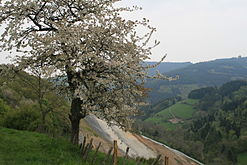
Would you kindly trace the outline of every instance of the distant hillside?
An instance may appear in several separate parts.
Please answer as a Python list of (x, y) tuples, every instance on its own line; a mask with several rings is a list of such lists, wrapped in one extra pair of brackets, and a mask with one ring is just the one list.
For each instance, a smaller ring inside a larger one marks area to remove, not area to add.
[(190, 128), (192, 140), (197, 141), (201, 141), (204, 145), (204, 154), (206, 162), (212, 163), (214, 162), (220, 164), (227, 164), (219, 161), (220, 156), (222, 160), (227, 160), (233, 164), (237, 164), (239, 165), (246, 164), (247, 154), (247, 126), (246, 122), (247, 118), (247, 81), (241, 81), (233, 81), (226, 83), (219, 88), (213, 88), (211, 87), (198, 89), (191, 92), (189, 96), (191, 98), (199, 98), (199, 103), (196, 108), (201, 110), (201, 113), (206, 114), (194, 119), (192, 124)]
[[(170, 72), (174, 70), (175, 70), (187, 67), (188, 66), (193, 64), (189, 62), (163, 62), (155, 68), (153, 68), (149, 69), (149, 75), (151, 76), (155, 74), (157, 70), (161, 73), (165, 73)], [(146, 62), (147, 65), (154, 65), (158, 62)]]
[[(139, 130), (144, 134), (180, 150), (208, 164), (217, 164), (231, 165), (235, 164), (242, 165), (246, 164), (247, 156), (247, 80), (236, 80), (225, 83), (219, 87), (207, 87), (194, 90), (190, 92), (187, 99), (180, 101), (176, 101), (167, 108), (167, 99), (157, 104), (161, 110), (156, 113), (148, 113), (149, 117), (142, 121), (138, 121)], [(157, 111), (157, 107), (153, 106), (150, 107)]]
[(183, 97), (187, 96), (189, 92), (195, 89), (208, 86), (219, 86), (226, 82), (234, 80), (247, 79), (247, 58), (232, 58), (228, 59), (221, 59), (207, 62), (203, 62), (187, 66), (187, 67), (171, 71), (167, 73), (163, 72), (167, 75), (172, 76), (180, 75), (180, 79), (176, 81), (169, 81), (171, 82), (160, 80), (150, 80), (146, 83), (146, 87), (153, 89), (150, 93), (149, 102), (155, 103), (163, 99), (178, 95)]

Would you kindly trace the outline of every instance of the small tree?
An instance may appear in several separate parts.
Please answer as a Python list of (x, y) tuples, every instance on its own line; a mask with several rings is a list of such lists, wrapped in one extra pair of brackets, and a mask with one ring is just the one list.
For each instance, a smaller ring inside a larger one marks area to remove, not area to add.
[[(44, 65), (43, 60), (40, 60), (35, 63), (29, 64), (27, 69), (31, 75), (35, 76), (35, 79), (32, 81), (30, 81), (30, 77), (23, 77), (23, 73), (21, 75), (19, 71), (15, 71), (17, 72), (12, 75), (17, 76), (21, 79), (23, 83), (30, 87), (33, 91), (33, 92), (37, 99), (39, 108), (39, 112), (41, 117), (39, 126), (38, 131), (42, 132), (46, 132), (46, 119), (49, 113), (55, 113), (55, 109), (59, 106), (60, 106), (61, 102), (59, 97), (55, 98), (54, 95), (53, 95), (56, 91), (53, 84), (48, 80), (49, 76), (49, 72)], [(26, 60), (22, 61), (23, 62), (18, 61), (19, 65), (20, 64), (24, 62), (25, 64)], [(57, 101), (54, 104), (54, 99)], [(49, 98), (51, 99), (49, 101), (48, 98)], [(20, 68), (16, 68), (14, 69), (18, 69)], [(51, 98), (52, 96), (53, 98), (52, 100)], [(27, 67), (26, 65), (25, 68)]]
[[(24, 55), (17, 58), (17, 65), (24, 69), (43, 60), (43, 65), (52, 72), (54, 76), (62, 76), (60, 84), (63, 80), (67, 91), (71, 99), (71, 110), (70, 119), (72, 127), (72, 134), (71, 141), (78, 144), (79, 128), (79, 124), (80, 120), (90, 113), (107, 120), (109, 124), (117, 124), (123, 127), (129, 126), (129, 116), (137, 114), (137, 106), (141, 103), (142, 97), (145, 93), (143, 83), (146, 76), (148, 67), (143, 67), (144, 60), (149, 59), (152, 47), (148, 47), (148, 42), (155, 29), (148, 25), (148, 20), (137, 21), (125, 20), (120, 15), (121, 12), (126, 11), (130, 12), (139, 8), (117, 8), (113, 5), (120, 0), (25, 0), (3, 0), (0, 9), (0, 22), (1, 26), (6, 26), (4, 33), (2, 34), (1, 45), (2, 49), (9, 51), (13, 49), (24, 53)], [(143, 36), (137, 36), (136, 29), (139, 25), (146, 28), (150, 31)], [(154, 46), (158, 45), (157, 41)]]

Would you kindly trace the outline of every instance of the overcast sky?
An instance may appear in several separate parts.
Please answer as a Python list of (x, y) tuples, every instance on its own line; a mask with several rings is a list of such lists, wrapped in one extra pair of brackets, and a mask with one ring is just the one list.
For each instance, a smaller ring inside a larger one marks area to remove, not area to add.
[(166, 61), (173, 61), (182, 62), (186, 61), (197, 62), (206, 61), (221, 58), (227, 58), (241, 56), (247, 56), (247, 0), (125, 0), (125, 4), (133, 5), (134, 3), (144, 8), (141, 12), (131, 13), (133, 18), (139, 18), (146, 17), (150, 20), (152, 25), (158, 29), (154, 38), (158, 39), (162, 43), (153, 52), (153, 56), (152, 60), (158, 60), (163, 54), (167, 53), (168, 55)]
[[(151, 23), (151, 25), (157, 28), (157, 31), (153, 38), (162, 42), (153, 52), (152, 61), (158, 61), (166, 52), (168, 55), (166, 61), (173, 62), (198, 62), (211, 60), (221, 58), (227, 58), (241, 56), (247, 56), (247, 0), (123, 0), (122, 5), (128, 5), (130, 6), (137, 5), (143, 8), (143, 10), (138, 12), (130, 13), (129, 18), (141, 18), (145, 17), (149, 19)], [(2, 52), (0, 58), (1, 64), (4, 60), (2, 55), (7, 53)]]

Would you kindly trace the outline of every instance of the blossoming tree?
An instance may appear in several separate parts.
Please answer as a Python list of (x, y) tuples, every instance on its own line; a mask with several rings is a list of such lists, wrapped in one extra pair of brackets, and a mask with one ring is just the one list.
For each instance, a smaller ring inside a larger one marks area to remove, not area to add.
[[(144, 60), (148, 59), (151, 54), (151, 48), (147, 44), (151, 36), (155, 29), (148, 25), (148, 20), (144, 19), (140, 21), (136, 21), (126, 20), (120, 16), (121, 12), (130, 12), (138, 8), (116, 8), (114, 4), (121, 0), (24, 0), (2, 0), (0, 7), (0, 25), (6, 29), (1, 36), (1, 49), (5, 51), (10, 51), (14, 50), (23, 53), (23, 56), (15, 57), (17, 66), (23, 69), (27, 69), (31, 66), (38, 65), (41, 61), (45, 69), (54, 76), (64, 76), (59, 80), (65, 82), (64, 85), (71, 100), (71, 109), (69, 117), (71, 122), (72, 131), (72, 135), (71, 139), (74, 144), (78, 143), (79, 129), (80, 120), (90, 113), (106, 120), (110, 124), (117, 124), (120, 126), (125, 127), (129, 125), (129, 116), (134, 116), (137, 112), (137, 106), (141, 103), (142, 97), (145, 93), (143, 82), (147, 74), (147, 67), (143, 66)], [(150, 31), (143, 36), (136, 35), (136, 28), (140, 26), (146, 28)], [(154, 47), (158, 44), (154, 42)]]

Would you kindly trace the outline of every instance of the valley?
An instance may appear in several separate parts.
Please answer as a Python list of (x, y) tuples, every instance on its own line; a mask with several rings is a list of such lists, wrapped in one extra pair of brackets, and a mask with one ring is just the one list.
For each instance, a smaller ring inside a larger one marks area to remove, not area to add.
[[(236, 163), (241, 164), (245, 162), (244, 157), (246, 150), (245, 148), (247, 144), (246, 137), (246, 133), (247, 127), (246, 123), (247, 113), (246, 109), (247, 91), (247, 80), (234, 80), (226, 83), (218, 87), (206, 87), (194, 90), (190, 92), (185, 100), (179, 100), (173, 99), (173, 104), (167, 104), (169, 99), (164, 99), (164, 103), (160, 102), (153, 106), (149, 106), (151, 109), (145, 109), (149, 115), (143, 120), (139, 120), (136, 124), (139, 131), (146, 135), (171, 146), (178, 148), (184, 152), (197, 158), (207, 164), (227, 164)], [(151, 112), (153, 107), (156, 113), (150, 113)], [(159, 107), (159, 111), (157, 111), (157, 106)]]

